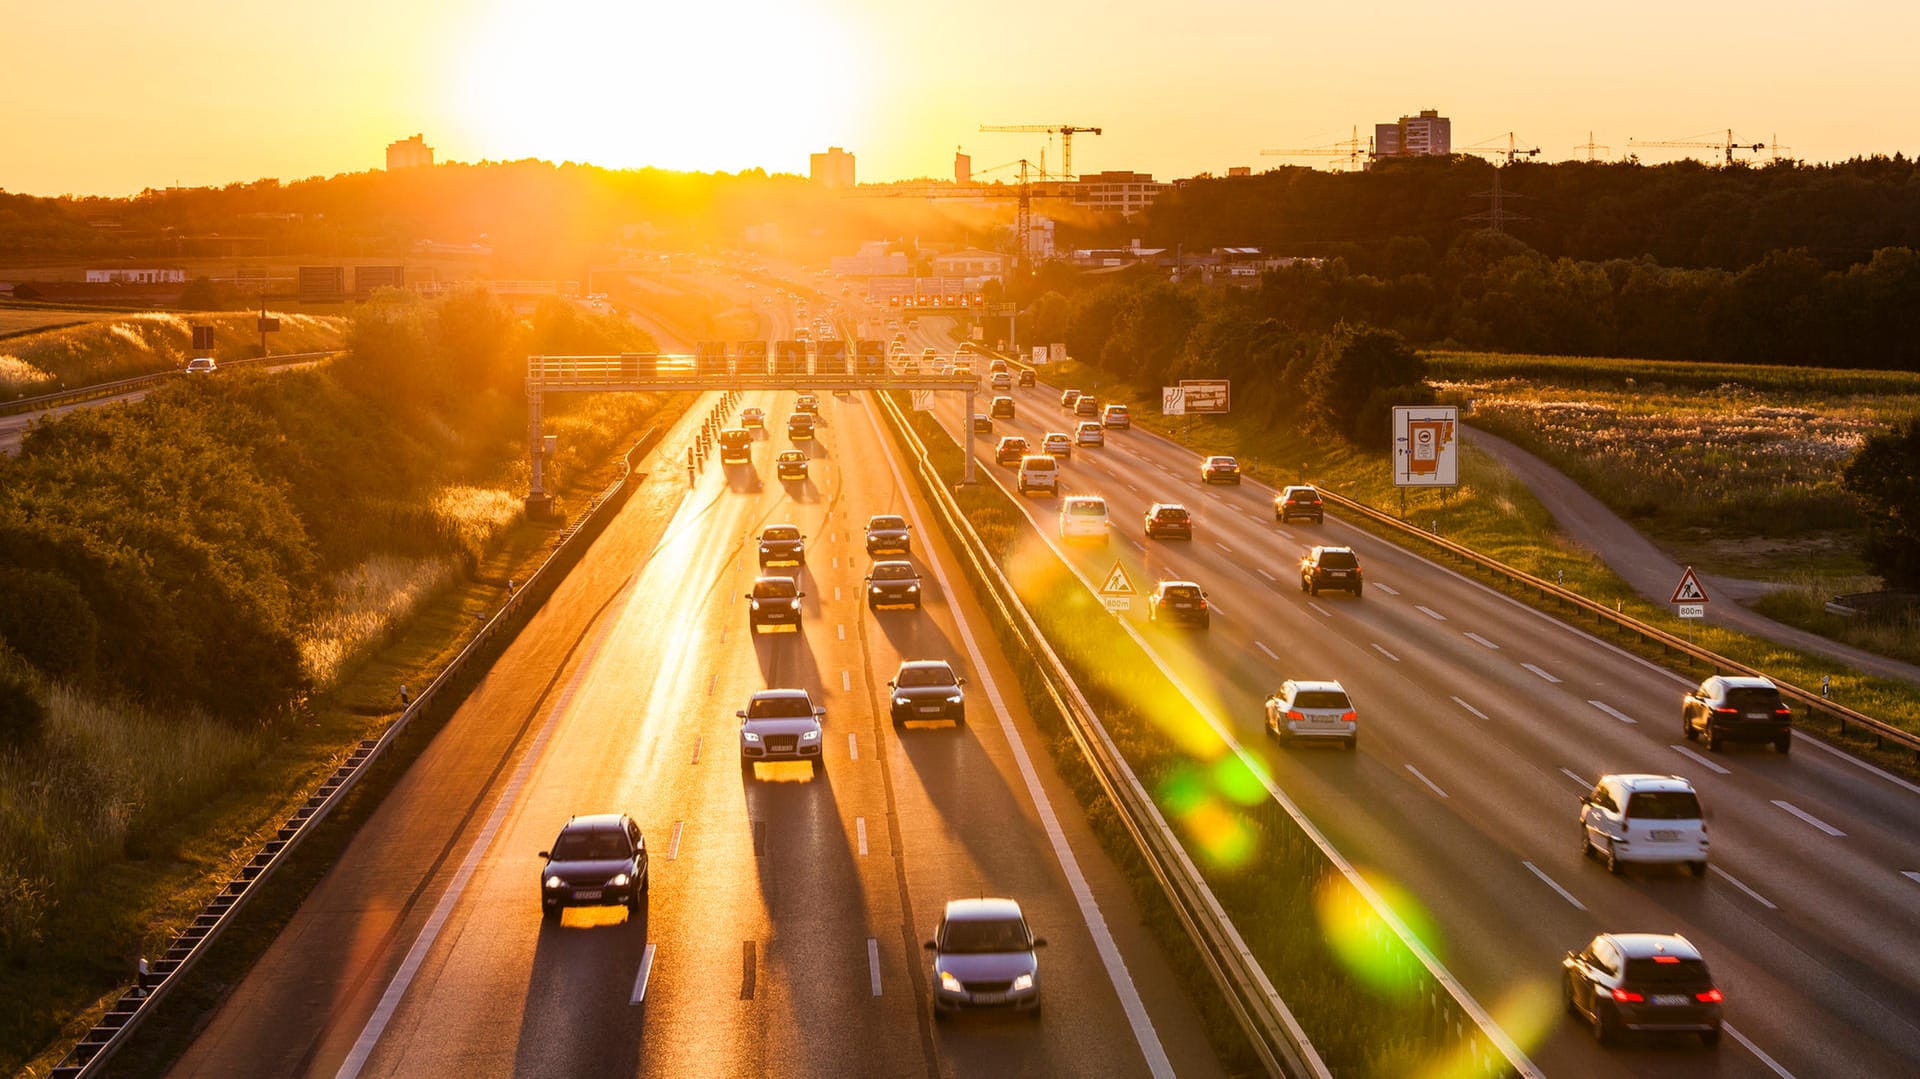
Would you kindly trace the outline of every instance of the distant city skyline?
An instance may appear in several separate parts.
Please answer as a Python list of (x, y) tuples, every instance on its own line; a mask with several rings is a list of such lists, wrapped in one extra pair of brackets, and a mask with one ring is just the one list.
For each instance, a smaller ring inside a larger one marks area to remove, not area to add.
[[(858, 156), (862, 182), (951, 176), (956, 146), (971, 156), (977, 174), (1024, 156), (1059, 168), (1059, 141), (1043, 135), (980, 133), (980, 124), (1067, 123), (1104, 128), (1075, 138), (1075, 171), (1136, 170), (1164, 180), (1239, 167), (1345, 164), (1333, 158), (1262, 158), (1260, 149), (1326, 146), (1429, 108), (1452, 120), (1452, 148), (1506, 146), (1508, 131), (1545, 161), (1585, 159), (1589, 132), (1607, 160), (1635, 151), (1629, 139), (1700, 142), (1784, 143), (1785, 155), (1816, 162), (1920, 149), (1908, 112), (1920, 85), (1908, 53), (1920, 34), (1920, 5), (1856, 1), (1817, 11), (1704, 0), (1678, 5), (1629, 0), (1592, 13), (1499, 0), (1463, 12), (1405, 0), (1302, 10), (1261, 0), (1207, 0), (1178, 12), (1139, 0), (1044, 5), (977, 0), (964, 16), (873, 0), (729, 0), (699, 7), (627, 0), (436, 0), (400, 5), (341, 0), (319, 19), (308, 9), (225, 0), (162, 7), (113, 0), (93, 5), (10, 5), (7, 15), (13, 108), (0, 115), (0, 190), (38, 195), (128, 195), (150, 187), (218, 185), (381, 169), (387, 145), (419, 131), (442, 162), (540, 158), (622, 168), (809, 173), (810, 155), (836, 145)], [(1718, 151), (1644, 148), (1640, 160), (1721, 159)]]

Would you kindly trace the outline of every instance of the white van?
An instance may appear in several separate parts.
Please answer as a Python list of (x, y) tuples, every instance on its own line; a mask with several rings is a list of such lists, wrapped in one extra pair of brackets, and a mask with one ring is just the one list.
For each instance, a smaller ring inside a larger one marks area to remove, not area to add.
[(1109, 521), (1107, 505), (1101, 496), (1068, 496), (1063, 502), (1059, 520), (1060, 537), (1067, 542), (1087, 541), (1105, 545), (1108, 541), (1108, 529)]
[(1031, 454), (1022, 457), (1018, 475), (1018, 491), (1023, 496), (1030, 491), (1039, 490), (1051, 495), (1058, 493), (1058, 467), (1055, 458), (1048, 454)]

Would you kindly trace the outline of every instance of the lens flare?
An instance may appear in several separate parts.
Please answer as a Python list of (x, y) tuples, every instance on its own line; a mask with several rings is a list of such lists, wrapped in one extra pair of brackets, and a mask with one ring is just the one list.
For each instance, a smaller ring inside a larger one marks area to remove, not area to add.
[(1268, 791), (1262, 779), (1241, 755), (1229, 753), (1220, 757), (1211, 768), (1213, 782), (1217, 789), (1229, 799), (1240, 805), (1251, 806), (1263, 804), (1268, 799)]
[(1209, 798), (1194, 806), (1180, 818), (1204, 858), (1214, 867), (1225, 869), (1238, 869), (1250, 859), (1257, 845), (1254, 835), (1238, 815), (1225, 808), (1216, 800)]
[[(1424, 966), (1349, 882), (1340, 874), (1328, 873), (1316, 888), (1314, 901), (1322, 932), (1335, 955), (1357, 979), (1385, 997), (1406, 998), (1428, 983)], [(1401, 887), (1369, 877), (1367, 882), (1406, 926), (1433, 951), (1436, 938), (1432, 921), (1414, 898)]]

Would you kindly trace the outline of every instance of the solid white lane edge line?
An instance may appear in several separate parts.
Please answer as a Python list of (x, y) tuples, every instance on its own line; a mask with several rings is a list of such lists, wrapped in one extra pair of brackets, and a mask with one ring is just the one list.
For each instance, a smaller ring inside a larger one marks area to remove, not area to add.
[(1587, 703), (1613, 718), (1629, 725), (1637, 725), (1637, 720), (1600, 700), (1590, 699)]
[[(604, 619), (592, 642), (580, 661), (502, 790), (480, 832), (399, 967), (336, 1074), (336, 1079), (357, 1079), (395, 1013), (497, 833), (561, 717), (565, 715), (577, 689), (593, 666), (602, 645), (618, 619)], [(631, 583), (620, 592), (624, 597)]]
[(1541, 668), (1531, 663), (1522, 663), (1522, 667), (1550, 683), (1560, 683), (1562, 680)]
[(1396, 589), (1390, 586), (1376, 582), (1374, 587), (1390, 596), (1397, 596), (1401, 593)]
[(1769, 910), (1778, 910), (1777, 906), (1717, 865), (1709, 865), (1709, 870), (1720, 876), (1749, 897)]
[(1469, 639), (1491, 650), (1499, 650), (1501, 646), (1482, 636), (1476, 633), (1469, 632), (1464, 635)]
[(1590, 788), (1592, 783), (1578, 774), (1564, 767), (1559, 770), (1578, 785), (1584, 789)]
[(1771, 803), (1832, 837), (1843, 837), (1846, 833), (1792, 804), (1784, 800), (1774, 799)]
[(1416, 605), (1415, 609), (1427, 615), (1437, 621), (1447, 621), (1446, 616), (1424, 605)]
[(1457, 704), (1470, 713), (1480, 719), (1485, 720), (1489, 719), (1488, 715), (1457, 696), (1452, 696), (1451, 699)]
[(676, 860), (684, 829), (685, 822), (677, 820), (673, 823), (667, 855), (667, 860), (671, 861)]
[[(1150, 1073), (1157, 1079), (1176, 1079), (1175, 1071), (1117, 945), (1038, 776), (1027, 747), (1008, 714), (1006, 704), (961, 605), (952, 606), (956, 624), (983, 689), (987, 695), (1021, 777), (1112, 985), (1116, 992)], [(898, 464), (890, 435), (882, 429), (875, 409), (864, 411), (877, 439), (889, 449), (883, 453), (899, 491), (911, 489)], [(942, 562), (930, 559), (929, 564), (946, 595), (957, 595)], [(917, 531), (929, 535), (916, 503), (910, 498), (905, 505)]]
[(1379, 644), (1370, 642), (1372, 647), (1386, 658), (1394, 662), (1400, 662), (1399, 657)]
[(1679, 753), (1700, 765), (1720, 775), (1729, 775), (1731, 770), (1684, 745), (1677, 744), (1672, 744), (1668, 747)]
[(1406, 763), (1405, 768), (1441, 798), (1449, 797), (1446, 792), (1425, 775), (1411, 763)]
[(1724, 1032), (1745, 1048), (1782, 1079), (1796, 1079), (1791, 1073), (1731, 1025), (1723, 1023), (1722, 1028)]
[(869, 850), (866, 824), (863, 816), (856, 818), (857, 847), (860, 855), (864, 857), (868, 855)]
[(857, 736), (855, 732), (849, 732), (848, 737), (850, 759), (855, 760), (859, 759)]
[(1277, 583), (1278, 578), (1263, 569), (1256, 568), (1256, 572), (1270, 582)]
[(1582, 911), (1588, 910), (1585, 905), (1530, 861), (1526, 861), (1522, 864), (1535, 876), (1575, 908)]
[(1920, 884), (1920, 871), (1903, 871), (1902, 875), (1915, 882)]
[(877, 939), (869, 937), (867, 941), (867, 946), (870, 970), (871, 996), (878, 997), (882, 995), (882, 984)]
[(630, 999), (630, 1006), (641, 1004), (644, 1000), (651, 969), (656, 952), (656, 945), (650, 942), (645, 946)]
[(1278, 661), (1280, 657), (1270, 648), (1262, 642), (1255, 640), (1255, 645), (1271, 659)]
[(1322, 616), (1332, 618), (1331, 612), (1320, 605), (1317, 602), (1309, 601), (1309, 607)]
[(1903, 788), (1912, 793), (1920, 795), (1920, 786), (1901, 777), (1888, 772), (1853, 755), (1829, 745), (1817, 738), (1797, 737), (1793, 740), (1799, 745), (1813, 747), (1835, 756), (1888, 782)]
[(843, 691), (850, 691), (851, 687), (850, 672), (842, 670), (842, 685)]

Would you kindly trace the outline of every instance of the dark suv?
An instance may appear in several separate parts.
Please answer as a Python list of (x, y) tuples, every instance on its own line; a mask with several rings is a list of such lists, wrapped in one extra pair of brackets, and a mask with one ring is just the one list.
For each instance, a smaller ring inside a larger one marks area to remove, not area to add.
[(1707, 679), (1683, 699), (1683, 734), (1689, 740), (1703, 740), (1708, 751), (1719, 751), (1729, 741), (1768, 742), (1782, 755), (1791, 751), (1792, 710), (1771, 681), (1762, 677), (1715, 676)]
[(1600, 1044), (1610, 1044), (1626, 1031), (1696, 1032), (1709, 1047), (1718, 1044), (1722, 1027), (1723, 998), (1698, 950), (1684, 937), (1676, 934), (1619, 933), (1597, 935), (1581, 953), (1568, 953), (1563, 961), (1563, 1000), (1567, 1013), (1590, 1023)]
[(866, 526), (865, 545), (868, 554), (894, 553), (907, 554), (911, 548), (910, 529), (904, 517), (897, 515), (883, 514), (871, 516)]
[(1005, 466), (1018, 466), (1023, 458), (1029, 453), (1029, 442), (1022, 436), (1003, 436), (999, 441), (995, 455), (996, 463)]
[(750, 631), (769, 625), (792, 625), (797, 630), (801, 620), (802, 607), (800, 601), (805, 596), (794, 578), (782, 576), (764, 576), (756, 578), (752, 590), (745, 595), (749, 602), (749, 621)]
[(1147, 509), (1144, 518), (1145, 533), (1148, 538), (1177, 538), (1193, 540), (1193, 523), (1191, 515), (1185, 507), (1178, 504), (1155, 503)]
[(649, 891), (648, 858), (642, 833), (633, 819), (623, 813), (571, 817), (549, 850), (538, 853), (545, 861), (540, 878), (543, 917), (555, 920), (565, 906), (626, 905), (632, 915), (644, 908)]
[(949, 663), (942, 660), (903, 661), (894, 677), (887, 684), (891, 691), (890, 714), (893, 724), (899, 726), (910, 720), (928, 720), (949, 719), (959, 726), (965, 726), (964, 677), (956, 675)]
[(1322, 500), (1316, 488), (1310, 485), (1293, 485), (1285, 488), (1275, 500), (1274, 515), (1276, 520), (1285, 523), (1296, 517), (1310, 520), (1317, 524), (1324, 521), (1324, 512)]
[(1322, 589), (1337, 589), (1350, 591), (1357, 599), (1362, 594), (1363, 574), (1356, 555), (1350, 547), (1326, 546), (1314, 546), (1301, 561), (1300, 585), (1303, 592), (1317, 596)]
[(1198, 585), (1189, 581), (1164, 580), (1159, 582), (1154, 592), (1148, 598), (1148, 622), (1158, 624), (1183, 624), (1205, 629), (1210, 625), (1210, 610), (1204, 593)]
[(758, 563), (762, 567), (778, 564), (802, 565), (805, 560), (804, 536), (796, 526), (788, 524), (770, 524), (765, 527), (758, 541), (757, 550)]

